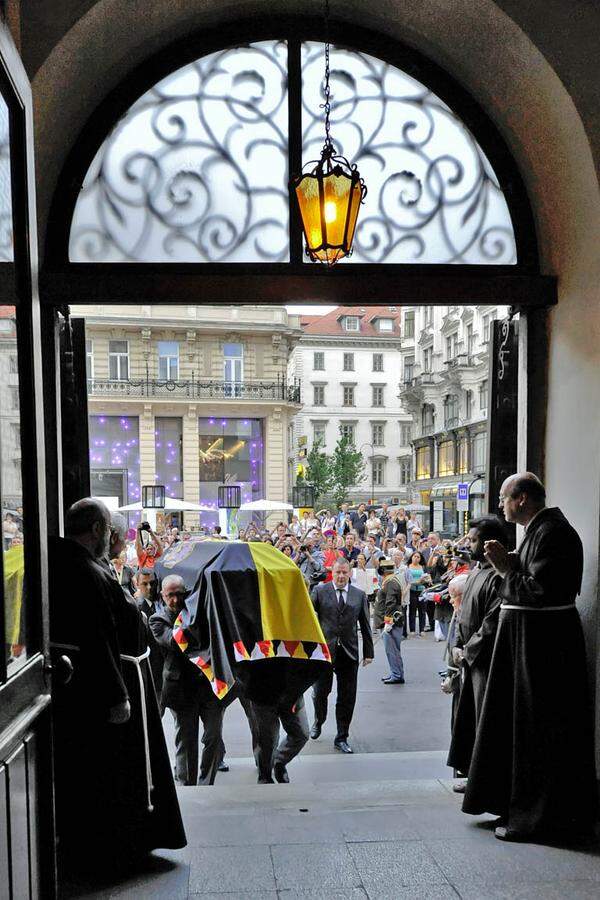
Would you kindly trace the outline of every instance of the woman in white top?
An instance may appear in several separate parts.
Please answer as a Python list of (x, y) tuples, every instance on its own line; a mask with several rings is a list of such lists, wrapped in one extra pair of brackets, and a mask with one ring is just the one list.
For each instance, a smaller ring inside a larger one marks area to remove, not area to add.
[(376, 516), (376, 512), (373, 508), (369, 513), (366, 525), (367, 536), (374, 535), (378, 540), (382, 533), (382, 527), (380, 519)]
[(367, 567), (367, 562), (365, 554), (361, 552), (357, 557), (356, 562), (356, 567), (352, 568), (351, 573), (351, 581), (354, 586), (365, 592), (370, 602), (373, 600), (379, 585), (376, 568)]

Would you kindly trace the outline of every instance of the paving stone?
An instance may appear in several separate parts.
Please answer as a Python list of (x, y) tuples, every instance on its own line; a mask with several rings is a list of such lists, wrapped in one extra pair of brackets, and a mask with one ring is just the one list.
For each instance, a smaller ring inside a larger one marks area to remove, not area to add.
[(276, 880), (278, 889), (309, 890), (334, 888), (339, 890), (344, 888), (361, 887), (361, 880), (348, 849), (345, 844), (301, 845), (274, 846), (271, 848)]
[(372, 889), (384, 890), (388, 885), (403, 886), (444, 884), (447, 880), (423, 842), (419, 841), (396, 841), (388, 842), (349, 843), (348, 847), (368, 893)]
[(265, 832), (269, 837), (269, 843), (273, 845), (290, 844), (343, 844), (344, 838), (340, 823), (340, 816), (337, 812), (327, 813), (303, 813), (297, 810), (272, 810), (266, 818)]
[(523, 884), (458, 887), (459, 893), (462, 900), (598, 900), (599, 894), (598, 883), (590, 880), (561, 880), (550, 882), (539, 882)]
[(414, 834), (425, 841), (438, 840), (443, 839), (488, 840), (493, 833), (492, 823), (496, 821), (497, 817), (485, 815), (476, 817), (462, 813), (460, 807), (462, 799), (454, 795), (456, 803), (445, 804), (426, 802), (419, 804), (406, 805), (402, 807), (407, 820)]
[(187, 815), (185, 820), (186, 830), (189, 846), (234, 846), (267, 845), (271, 842), (267, 829), (267, 822), (263, 810), (252, 814), (220, 815), (216, 812), (206, 812), (192, 816)]
[(239, 895), (251, 892), (267, 892), (276, 890), (271, 854), (268, 847), (258, 846), (248, 847), (223, 846), (219, 847), (194, 847), (190, 872), (190, 893), (235, 893)]
[(395, 884), (373, 884), (366, 882), (367, 894), (370, 900), (458, 900), (459, 894), (449, 885), (412, 885), (408, 887)]
[(304, 891), (300, 890), (280, 890), (278, 893), (280, 900), (366, 900), (367, 896), (366, 891), (362, 888), (351, 888), (343, 890), (333, 890), (325, 889)]
[[(201, 893), (189, 894), (190, 898), (194, 897), (203, 900), (277, 900), (278, 896), (277, 891), (262, 891), (258, 892), (252, 891), (248, 892), (244, 891), (243, 892), (235, 891), (236, 892), (216, 893)], [(171, 900), (166, 897), (162, 900)]]
[(411, 824), (405, 807), (355, 810), (339, 812), (339, 826), (346, 842), (394, 841), (399, 840), (406, 841), (418, 839), (419, 835), (415, 831)]
[(531, 846), (523, 844), (504, 843), (495, 839), (492, 831), (486, 841), (463, 839), (430, 840), (425, 844), (451, 883), (455, 885), (460, 894), (462, 886), (482, 884), (486, 885), (523, 883), (547, 880), (547, 876), (529, 851)]

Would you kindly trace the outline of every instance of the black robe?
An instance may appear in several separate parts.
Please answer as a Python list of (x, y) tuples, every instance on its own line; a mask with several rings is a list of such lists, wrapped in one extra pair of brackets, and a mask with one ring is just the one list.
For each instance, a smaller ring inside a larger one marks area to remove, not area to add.
[[(148, 811), (144, 742), (142, 729), (139, 678), (135, 665), (121, 659), (122, 654), (140, 656), (146, 648), (140, 614), (108, 571), (76, 542), (58, 538), (50, 541), (50, 631), (54, 661), (65, 654), (73, 664), (73, 676), (65, 686), (56, 677), (53, 684), (53, 706), (55, 789), (59, 849), (66, 868), (82, 862), (108, 866), (134, 853), (142, 853), (158, 847), (178, 848), (185, 845), (185, 838), (147, 659), (142, 666), (152, 764), (152, 812)], [(110, 708), (129, 698), (132, 718), (123, 725), (111, 725), (107, 721)]]
[(500, 602), (499, 589), (502, 578), (488, 562), (472, 571), (466, 584), (457, 618), (457, 633), (455, 646), (463, 649), (462, 686), (453, 726), (448, 765), (467, 774), (469, 770), (478, 723), (481, 715), (487, 680), (498, 624)]
[[(474, 814), (489, 812), (503, 817), (511, 830), (536, 838), (567, 839), (590, 830), (594, 819), (596, 790), (593, 753), (592, 715), (589, 701), (583, 632), (574, 599), (580, 590), (583, 567), (582, 541), (559, 509), (554, 508), (541, 511), (530, 524), (518, 552), (518, 567), (504, 577), (499, 588), (502, 604), (535, 609), (500, 609), (499, 623), (462, 811)], [(544, 607), (566, 607), (558, 611), (544, 611)]]

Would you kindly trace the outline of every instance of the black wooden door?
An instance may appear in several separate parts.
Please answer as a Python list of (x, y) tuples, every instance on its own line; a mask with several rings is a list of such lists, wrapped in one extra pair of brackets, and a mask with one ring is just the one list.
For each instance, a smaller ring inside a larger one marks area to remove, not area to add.
[(3, 649), (0, 659), (0, 897), (5, 898), (53, 898), (56, 891), (52, 775), (48, 627), (45, 474), (40, 318), (36, 275), (37, 271), (31, 90), (23, 67), (6, 26), (0, 24), (0, 373), (0, 500), (2, 527), (0, 561), (0, 631)]

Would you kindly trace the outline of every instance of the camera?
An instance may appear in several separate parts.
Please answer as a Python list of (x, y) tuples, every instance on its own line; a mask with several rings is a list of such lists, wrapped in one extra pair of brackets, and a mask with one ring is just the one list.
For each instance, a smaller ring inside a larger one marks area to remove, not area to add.
[(141, 522), (139, 526), (138, 526), (140, 531), (143, 531), (150, 532), (151, 530), (150, 524), (147, 522)]

